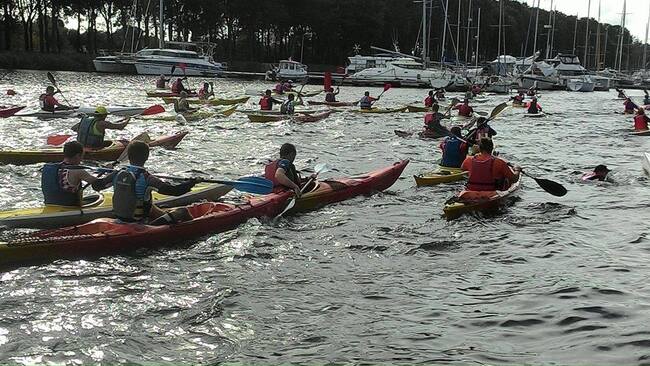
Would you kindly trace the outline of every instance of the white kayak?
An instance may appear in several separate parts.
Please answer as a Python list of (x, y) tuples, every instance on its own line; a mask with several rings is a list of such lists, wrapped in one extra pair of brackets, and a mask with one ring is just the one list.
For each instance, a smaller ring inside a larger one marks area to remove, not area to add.
[(547, 115), (543, 112), (539, 112), (537, 113), (526, 113), (525, 112), (524, 117), (533, 118), (542, 118), (546, 116)]
[(45, 111), (41, 110), (24, 110), (19, 113), (14, 114), (14, 116), (19, 117), (28, 117), (42, 119), (49, 119), (66, 118), (75, 117), (78, 113), (76, 109), (71, 109), (69, 110), (59, 110), (52, 112)]

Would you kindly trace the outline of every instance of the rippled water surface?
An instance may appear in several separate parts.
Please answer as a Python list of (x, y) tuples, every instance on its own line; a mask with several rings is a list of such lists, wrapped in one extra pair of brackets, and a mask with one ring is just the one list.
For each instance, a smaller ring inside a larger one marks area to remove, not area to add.
[[(411, 176), (431, 168), (440, 156), (436, 142), (395, 137), (393, 129), (420, 129), (421, 114), (363, 115), (343, 112), (315, 124), (251, 124), (241, 112), (226, 119), (210, 119), (179, 126), (174, 122), (133, 121), (125, 131), (109, 131), (110, 136), (132, 136), (145, 130), (155, 135), (186, 128), (192, 131), (175, 151), (155, 149), (148, 165), (153, 171), (185, 175), (196, 171), (227, 178), (260, 172), (282, 142), (293, 142), (299, 149), (297, 167), (308, 168), (324, 161), (334, 168), (327, 178), (360, 173), (406, 158), (412, 159), (401, 179), (384, 194), (357, 198), (313, 212), (283, 219), (277, 224), (252, 220), (237, 229), (178, 246), (85, 260), (63, 261), (0, 272), (0, 361), (13, 363), (146, 362), (164, 363), (236, 361), (259, 362), (393, 362), (583, 364), (650, 364), (650, 317), (648, 181), (641, 168), (641, 153), (650, 150), (649, 138), (628, 136), (632, 118), (612, 113), (623, 108), (613, 92), (580, 93), (546, 92), (540, 102), (550, 115), (543, 119), (521, 118), (522, 110), (509, 110), (493, 122), (500, 156), (526, 167), (530, 173), (562, 182), (570, 191), (564, 198), (549, 196), (527, 178), (515, 204), (496, 216), (468, 216), (449, 222), (441, 218), (443, 203), (462, 186), (453, 184), (417, 189)], [(144, 90), (154, 84), (152, 78), (60, 73), (56, 76), (67, 98), (75, 104), (150, 105), (159, 100), (145, 98)], [(38, 166), (0, 166), (0, 208), (24, 207), (41, 201)], [(1, 148), (43, 145), (45, 135), (62, 132), (76, 120), (42, 121), (12, 118), (0, 120)], [(12, 86), (20, 95), (2, 98), (2, 103), (32, 103), (48, 83), (44, 73), (17, 72), (0, 81), (2, 90)], [(425, 90), (395, 88), (387, 92), (378, 105), (393, 106), (423, 99)], [(615, 170), (616, 183), (581, 184), (580, 175), (602, 162)], [(216, 81), (217, 94), (235, 97), (250, 88), (265, 89), (263, 82)], [(350, 100), (360, 97), (365, 89), (345, 87), (338, 99)], [(488, 112), (507, 97), (495, 96), (477, 108)]]

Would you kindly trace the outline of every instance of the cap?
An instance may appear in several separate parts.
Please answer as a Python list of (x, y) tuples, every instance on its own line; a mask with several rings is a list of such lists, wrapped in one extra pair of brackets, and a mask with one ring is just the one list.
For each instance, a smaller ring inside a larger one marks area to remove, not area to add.
[(602, 165), (598, 165), (594, 168), (594, 172), (608, 172), (612, 171), (608, 169), (607, 166), (600, 164)]
[(100, 106), (96, 107), (94, 114), (99, 115), (107, 115), (108, 113), (107, 108), (103, 106)]

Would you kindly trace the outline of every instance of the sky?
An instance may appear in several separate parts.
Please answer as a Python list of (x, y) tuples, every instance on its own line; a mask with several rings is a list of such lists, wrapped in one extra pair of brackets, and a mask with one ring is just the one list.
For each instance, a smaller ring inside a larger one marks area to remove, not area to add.
[[(644, 42), (649, 10), (650, 0), (627, 0), (626, 21), (626, 28), (630, 30), (631, 34), (640, 40)], [(623, 5), (624, 0), (600, 0), (601, 6), (601, 22), (611, 24), (620, 25)], [(586, 18), (589, 0), (553, 0), (553, 8), (568, 15), (578, 15)], [(598, 12), (599, 0), (591, 0), (591, 10), (589, 16), (597, 20)], [(551, 6), (551, 0), (540, 0), (540, 8), (549, 10)], [(517, 0), (533, 7), (533, 1), (537, 4), (537, 0)]]

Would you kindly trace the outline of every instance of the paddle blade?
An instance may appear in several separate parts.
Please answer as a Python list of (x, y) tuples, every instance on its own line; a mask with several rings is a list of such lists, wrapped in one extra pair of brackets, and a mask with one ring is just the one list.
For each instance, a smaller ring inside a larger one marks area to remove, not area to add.
[(175, 121), (179, 124), (183, 125), (187, 123), (187, 121), (185, 117), (181, 114), (177, 114), (175, 117)]
[(47, 77), (51, 84), (53, 84), (56, 88), (57, 86), (57, 84), (55, 79), (52, 73), (51, 72), (47, 72)]
[(47, 143), (48, 145), (57, 146), (65, 143), (72, 135), (69, 135), (63, 134), (61, 135), (52, 135), (47, 137)]
[(154, 105), (152, 106), (147, 108), (140, 114), (144, 116), (157, 114), (166, 112), (165, 111), (165, 108), (161, 105)]
[(255, 194), (267, 194), (272, 192), (273, 188), (273, 182), (269, 180), (263, 178), (255, 177), (243, 177), (236, 181), (226, 181), (228, 185), (231, 185), (235, 189), (239, 191)]
[(565, 187), (558, 183), (547, 179), (539, 178), (533, 178), (540, 187), (547, 192), (555, 196), (561, 197), (566, 195), (567, 191)]
[(279, 219), (285, 213), (294, 207), (296, 203), (296, 199), (294, 196), (282, 212), (276, 216), (273, 220), (275, 221)]
[(315, 170), (314, 168), (316, 174), (320, 174), (326, 172), (327, 172), (330, 170), (329, 165), (328, 167), (326, 163), (320, 163), (315, 166)]
[(170, 76), (173, 76), (174, 73), (176, 68), (176, 65), (173, 65), (171, 69), (171, 73)]
[(387, 83), (385, 83), (383, 89), (384, 92), (390, 89), (391, 89), (392, 85), (393, 84)]
[(505, 102), (496, 106), (492, 111), (489, 118), (491, 120), (498, 116), (501, 113), (507, 108), (508, 108), (508, 103), (505, 103)]

